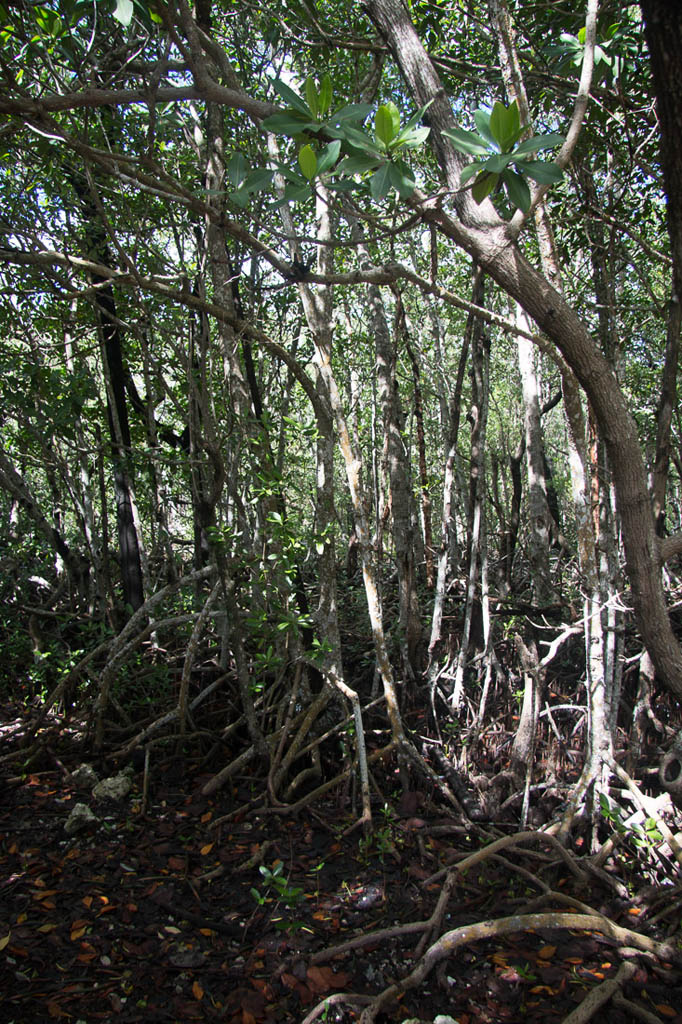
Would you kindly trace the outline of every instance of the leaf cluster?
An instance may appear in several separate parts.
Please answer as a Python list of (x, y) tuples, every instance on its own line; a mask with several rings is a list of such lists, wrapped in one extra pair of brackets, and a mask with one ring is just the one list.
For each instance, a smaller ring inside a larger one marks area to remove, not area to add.
[[(272, 83), (278, 94), (289, 106), (285, 111), (271, 116), (263, 122), (263, 127), (270, 131), (300, 140), (298, 155), (299, 176), (288, 168), (282, 169), (291, 186), (285, 194), (287, 200), (299, 200), (313, 181), (332, 169), (345, 180), (327, 183), (334, 190), (357, 189), (357, 184), (347, 179), (369, 174), (369, 189), (373, 200), (381, 200), (393, 189), (404, 199), (414, 192), (415, 182), (411, 169), (398, 152), (419, 147), (428, 137), (430, 129), (419, 125), (425, 109), (419, 111), (402, 126), (399, 109), (391, 102), (380, 105), (376, 111), (373, 135), (363, 129), (362, 124), (374, 108), (369, 104), (357, 103), (347, 104), (330, 113), (333, 88), (331, 77), (327, 73), (317, 87), (311, 76), (305, 82), (305, 99), (279, 78)], [(328, 139), (333, 140), (323, 147), (322, 143)]]
[(444, 131), (459, 151), (477, 158), (462, 171), (460, 179), (462, 186), (473, 179), (472, 194), (478, 204), (496, 190), (504, 189), (511, 206), (527, 212), (531, 203), (531, 192), (526, 178), (530, 178), (541, 184), (555, 184), (562, 180), (563, 173), (556, 163), (534, 159), (536, 152), (554, 148), (563, 143), (565, 137), (556, 133), (535, 136), (518, 143), (527, 128), (521, 125), (518, 105), (515, 100), (507, 107), (498, 100), (490, 112), (480, 108), (474, 114), (477, 132), (456, 129)]

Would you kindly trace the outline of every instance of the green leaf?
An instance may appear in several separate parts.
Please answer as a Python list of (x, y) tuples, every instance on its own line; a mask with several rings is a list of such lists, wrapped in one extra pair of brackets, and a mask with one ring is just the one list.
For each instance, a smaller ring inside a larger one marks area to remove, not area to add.
[(566, 140), (563, 135), (556, 133), (551, 133), (543, 135), (535, 136), (521, 143), (514, 151), (514, 157), (524, 154), (532, 153), (550, 149), (562, 144)]
[(490, 129), (501, 151), (506, 153), (519, 138), (522, 132), (518, 107), (515, 99), (508, 108), (498, 101), (495, 102), (490, 118)]
[(425, 113), (432, 104), (433, 100), (431, 100), (417, 111), (403, 127), (403, 131), (409, 131), (422, 121)]
[(382, 104), (378, 109), (375, 120), (375, 134), (377, 139), (387, 147), (396, 136), (399, 130), (400, 124), (400, 116), (397, 107), (392, 103)]
[(502, 172), (513, 158), (513, 154), (492, 154), (483, 164), (483, 168), (491, 173), (498, 174)]
[(272, 183), (273, 175), (273, 171), (268, 169), (260, 168), (251, 172), (242, 183), (242, 189), (249, 193), (260, 191), (267, 187)]
[(116, 8), (113, 13), (114, 18), (120, 22), (125, 27), (129, 26), (133, 15), (133, 5), (132, 0), (116, 0)]
[(493, 148), (498, 148), (498, 144), (491, 130), (490, 124), (491, 114), (480, 108), (474, 112), (474, 118), (479, 135)]
[(283, 195), (283, 200), (286, 202), (298, 203), (307, 201), (311, 195), (310, 187), (291, 184), (286, 184)]
[(381, 151), (377, 146), (375, 142), (366, 135), (358, 130), (349, 126), (345, 126), (340, 130), (342, 133), (342, 138), (353, 146), (378, 157), (382, 156)]
[(373, 199), (377, 201), (385, 197), (392, 186), (390, 175), (390, 163), (386, 162), (375, 172), (370, 180), (370, 189)]
[(247, 206), (249, 199), (249, 194), (245, 189), (241, 188), (229, 193), (229, 199), (236, 205), (243, 209)]
[(477, 161), (466, 166), (462, 171), (460, 177), (460, 185), (464, 185), (472, 178), (479, 174), (482, 169), (482, 164)]
[(490, 173), (484, 172), (477, 179), (472, 188), (472, 195), (477, 204), (481, 204), (490, 194), (496, 187), (499, 179), (499, 175)]
[(272, 79), (273, 87), (280, 97), (291, 107), (307, 117), (314, 120), (312, 112), (302, 98), (292, 89), (280, 79)]
[(356, 155), (358, 156), (348, 156), (343, 159), (337, 169), (341, 174), (350, 175), (361, 173), (376, 169), (378, 162), (378, 158), (370, 156)]
[(333, 89), (330, 75), (327, 72), (323, 77), (321, 82), (318, 96), (319, 110), (319, 115), (325, 116), (331, 105), (331, 101)]
[(530, 190), (527, 183), (522, 176), (510, 170), (506, 170), (502, 176), (503, 183), (510, 201), (516, 208), (521, 209), (525, 214), (531, 206), (531, 197)]
[(401, 198), (409, 198), (415, 190), (415, 180), (410, 170), (403, 161), (397, 161), (394, 163), (389, 163), (389, 176), (392, 187), (396, 189)]
[(357, 121), (364, 120), (373, 109), (372, 105), (366, 104), (350, 104), (344, 106), (330, 116), (327, 124), (335, 125), (339, 122), (350, 120)]
[(318, 93), (312, 76), (308, 76), (305, 83), (305, 92), (307, 103), (314, 117), (317, 118), (319, 111)]
[(318, 161), (317, 170), (317, 176), (321, 175), (336, 163), (340, 154), (341, 144), (340, 140), (335, 140), (326, 147)]
[(317, 158), (315, 153), (311, 146), (307, 144), (300, 149), (298, 155), (298, 163), (305, 178), (310, 181), (314, 178), (317, 170)]
[(321, 126), (316, 122), (310, 121), (310, 115), (302, 116), (293, 111), (271, 115), (262, 121), (262, 126), (266, 131), (270, 131), (276, 134), (281, 134), (291, 136), (301, 135), (305, 130), (317, 130)]
[(555, 184), (563, 180), (563, 172), (555, 162), (531, 161), (517, 161), (516, 164), (518, 170), (526, 174), (541, 184)]
[(401, 131), (394, 140), (392, 145), (392, 149), (397, 149), (401, 147), (412, 149), (421, 146), (428, 136), (430, 132), (430, 127), (422, 127)]
[(242, 153), (234, 153), (228, 162), (226, 168), (228, 179), (233, 186), (238, 187), (245, 177), (249, 170), (249, 166)]
[(476, 156), (483, 156), (489, 153), (490, 147), (481, 135), (461, 129), (455, 129), (451, 130), (444, 130), (444, 134), (452, 140), (457, 150), (466, 154)]

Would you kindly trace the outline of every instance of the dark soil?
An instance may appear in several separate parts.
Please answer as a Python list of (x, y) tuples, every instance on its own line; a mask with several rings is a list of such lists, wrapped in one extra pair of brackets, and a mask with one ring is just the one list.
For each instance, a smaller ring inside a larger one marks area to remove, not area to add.
[[(73, 786), (64, 770), (39, 772), (4, 784), (0, 825), (0, 1021), (22, 1024), (54, 1020), (144, 1022), (224, 1021), (241, 1024), (301, 1022), (323, 998), (336, 993), (375, 995), (413, 969), (418, 932), (335, 955), (332, 948), (356, 936), (427, 919), (443, 884), (428, 879), (459, 852), (471, 852), (483, 843), (461, 822), (448, 817), (402, 817), (377, 810), (374, 837), (367, 841), (358, 830), (346, 832), (354, 820), (332, 802), (289, 818), (266, 810), (215, 824), (248, 797), (249, 782), (212, 800), (198, 796), (205, 778), (171, 762), (156, 766), (148, 813), (140, 812), (140, 774), (125, 801), (103, 805)], [(562, 1020), (629, 956), (638, 966), (623, 994), (659, 1019), (682, 1024), (682, 972), (649, 956), (623, 951), (599, 933), (557, 931), (517, 934), (468, 945), (438, 965), (421, 986), (391, 1005), (380, 1021), (433, 1020), (439, 1013), (458, 1023), (527, 1021), (539, 1024)], [(461, 879), (445, 928), (520, 913), (538, 893), (531, 881), (497, 861), (486, 861)], [(638, 928), (655, 900), (671, 906), (680, 894), (674, 886), (651, 886), (647, 897), (631, 883), (632, 898), (618, 900), (608, 887), (586, 893), (549, 852), (522, 853), (527, 871), (550, 874), (551, 888), (575, 895), (628, 927)], [(70, 839), (63, 828), (73, 804), (86, 801), (100, 820), (90, 831)], [(344, 1023), (359, 1019), (361, 1006), (339, 1001), (318, 1018)], [(621, 1024), (637, 1018), (609, 1002), (593, 1016), (601, 1024)]]

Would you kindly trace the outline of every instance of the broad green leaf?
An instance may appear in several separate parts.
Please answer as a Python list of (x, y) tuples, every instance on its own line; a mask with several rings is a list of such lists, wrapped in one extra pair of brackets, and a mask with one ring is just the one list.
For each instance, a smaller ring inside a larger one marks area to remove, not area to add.
[(349, 104), (340, 108), (330, 116), (328, 123), (332, 125), (349, 120), (364, 120), (373, 109), (372, 105), (366, 104)]
[(494, 174), (498, 174), (502, 172), (513, 158), (513, 154), (492, 154), (483, 164), (483, 169)]
[(365, 172), (376, 169), (379, 158), (368, 156), (359, 155), (357, 156), (347, 156), (342, 160), (337, 169), (339, 173), (346, 175), (352, 175)]
[(430, 132), (430, 127), (420, 127), (401, 131), (395, 139), (392, 148), (396, 149), (400, 147), (411, 149), (421, 146), (428, 136)]
[(560, 41), (566, 44), (566, 49), (575, 50), (579, 50), (583, 48), (579, 40), (576, 36), (566, 32), (562, 32), (560, 36)]
[(336, 163), (339, 157), (341, 146), (340, 140), (335, 140), (327, 146), (318, 160), (316, 175), (321, 175)]
[(560, 145), (565, 141), (565, 137), (557, 133), (551, 133), (549, 134), (535, 136), (521, 143), (514, 151), (514, 157), (521, 155), (550, 149)]
[(133, 15), (133, 5), (132, 0), (116, 0), (116, 8), (113, 14), (114, 18), (120, 22), (125, 27), (129, 26)]
[(466, 166), (462, 171), (460, 177), (460, 184), (463, 186), (472, 178), (479, 174), (482, 169), (482, 164), (477, 161)]
[(348, 142), (354, 147), (361, 149), (378, 157), (381, 156), (381, 151), (373, 140), (363, 133), (356, 129), (346, 125), (339, 129), (342, 138)]
[(317, 118), (319, 111), (318, 93), (312, 76), (308, 76), (305, 83), (305, 92), (307, 103), (314, 117)]
[(490, 129), (501, 151), (506, 153), (519, 138), (521, 133), (520, 117), (517, 102), (513, 101), (508, 108), (496, 100), (490, 118)]
[(276, 134), (281, 134), (291, 136), (295, 136), (300, 134), (307, 130), (316, 130), (320, 127), (318, 123), (310, 121), (310, 117), (309, 113), (304, 116), (298, 114), (293, 111), (273, 115), (263, 120), (262, 126), (266, 131), (270, 131)]
[(444, 134), (452, 140), (457, 150), (466, 154), (476, 156), (488, 155), (490, 148), (483, 137), (475, 133), (460, 129), (454, 129), (452, 130), (444, 130)]
[(317, 170), (317, 158), (315, 152), (308, 143), (299, 150), (298, 159), (298, 163), (305, 178), (310, 181), (314, 178)]
[(249, 166), (242, 153), (235, 153), (229, 160), (226, 168), (228, 179), (233, 186), (238, 187), (245, 177), (249, 170)]
[(248, 175), (242, 184), (241, 188), (250, 193), (263, 190), (264, 188), (269, 187), (272, 182), (274, 172), (268, 169), (261, 168), (253, 171)]
[(531, 194), (527, 183), (522, 176), (510, 170), (506, 170), (503, 174), (502, 179), (505, 188), (510, 201), (516, 208), (521, 209), (524, 213), (528, 211), (531, 203)]
[(432, 104), (433, 100), (430, 100), (427, 104), (418, 110), (403, 127), (402, 131), (408, 131), (413, 128), (422, 121), (425, 113)]
[(390, 165), (387, 161), (374, 173), (370, 180), (370, 189), (373, 199), (377, 201), (385, 197), (392, 186), (390, 176)]
[(409, 198), (415, 190), (415, 180), (410, 170), (403, 161), (397, 161), (394, 163), (388, 163), (390, 183), (397, 191), (402, 198)]
[(305, 180), (301, 175), (286, 164), (280, 162), (277, 165), (277, 171), (288, 181), (300, 187), (305, 186), (306, 184)]
[(280, 79), (272, 79), (272, 83), (275, 90), (282, 99), (291, 107), (312, 120), (315, 120), (311, 111), (303, 99), (292, 89)]
[(376, 138), (388, 148), (389, 145), (396, 136), (399, 130), (400, 124), (400, 116), (397, 107), (392, 103), (388, 103), (379, 106), (375, 120), (375, 130)]
[(310, 186), (300, 186), (292, 184), (286, 184), (283, 194), (283, 202), (291, 202), (295, 203), (304, 202), (310, 198), (311, 194)]
[(249, 192), (243, 188), (241, 188), (229, 193), (229, 198), (233, 203), (241, 208), (245, 208), (249, 201)]
[(498, 185), (499, 175), (484, 172), (479, 177), (474, 184), (472, 190), (472, 195), (477, 204), (482, 203)]
[(474, 118), (479, 134), (488, 144), (494, 148), (498, 148), (498, 144), (491, 130), (490, 124), (491, 114), (480, 108), (474, 112)]
[(563, 172), (555, 162), (531, 161), (518, 161), (516, 165), (518, 170), (522, 171), (540, 184), (554, 184), (560, 182), (563, 178)]
[(327, 72), (323, 77), (320, 86), (318, 98), (319, 108), (319, 115), (325, 116), (331, 105), (332, 92), (333, 90), (331, 76)]

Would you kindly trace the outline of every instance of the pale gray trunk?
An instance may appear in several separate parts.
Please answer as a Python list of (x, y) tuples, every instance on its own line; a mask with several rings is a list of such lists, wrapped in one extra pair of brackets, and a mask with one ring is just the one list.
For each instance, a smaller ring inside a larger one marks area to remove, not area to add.
[[(468, 548), (468, 569), (463, 628), (456, 665), (452, 695), (450, 701), (453, 709), (458, 709), (463, 703), (465, 672), (470, 653), (472, 620), (477, 605), (480, 606), (482, 583), (480, 572), (486, 549), (486, 441), (489, 399), (489, 342), (482, 322), (478, 320), (473, 324), (471, 352), (472, 401), (469, 414), (471, 425), (470, 487), (469, 494), (471, 522), (469, 527)], [(489, 638), (489, 630), (484, 642), (486, 649)], [(483, 304), (484, 299), (482, 289), (479, 301)], [(489, 613), (486, 607), (486, 618), (489, 623)], [(487, 578), (485, 586), (487, 598)]]
[[(548, 505), (544, 463), (544, 444), (541, 417), (538, 380), (535, 362), (536, 355), (533, 344), (526, 338), (518, 335), (517, 342), (519, 373), (521, 380), (523, 401), (526, 463), (528, 486), (529, 539), (528, 544), (529, 565), (534, 602), (541, 608), (556, 603), (557, 597), (551, 576), (550, 553), (552, 530), (552, 516)], [(529, 332), (531, 325), (523, 312), (517, 305), (517, 323), (524, 330)]]
[[(400, 642), (405, 674), (414, 677), (419, 670), (418, 649), (421, 636), (419, 605), (416, 587), (415, 542), (411, 513), (412, 493), (406, 452), (401, 430), (402, 413), (395, 369), (397, 355), (379, 288), (371, 284), (366, 287), (369, 313), (369, 325), (375, 344), (378, 397), (383, 417), (387, 448), (388, 473), (390, 482), (394, 548), (398, 573)], [(360, 267), (367, 270), (371, 265), (367, 250), (356, 231)]]

